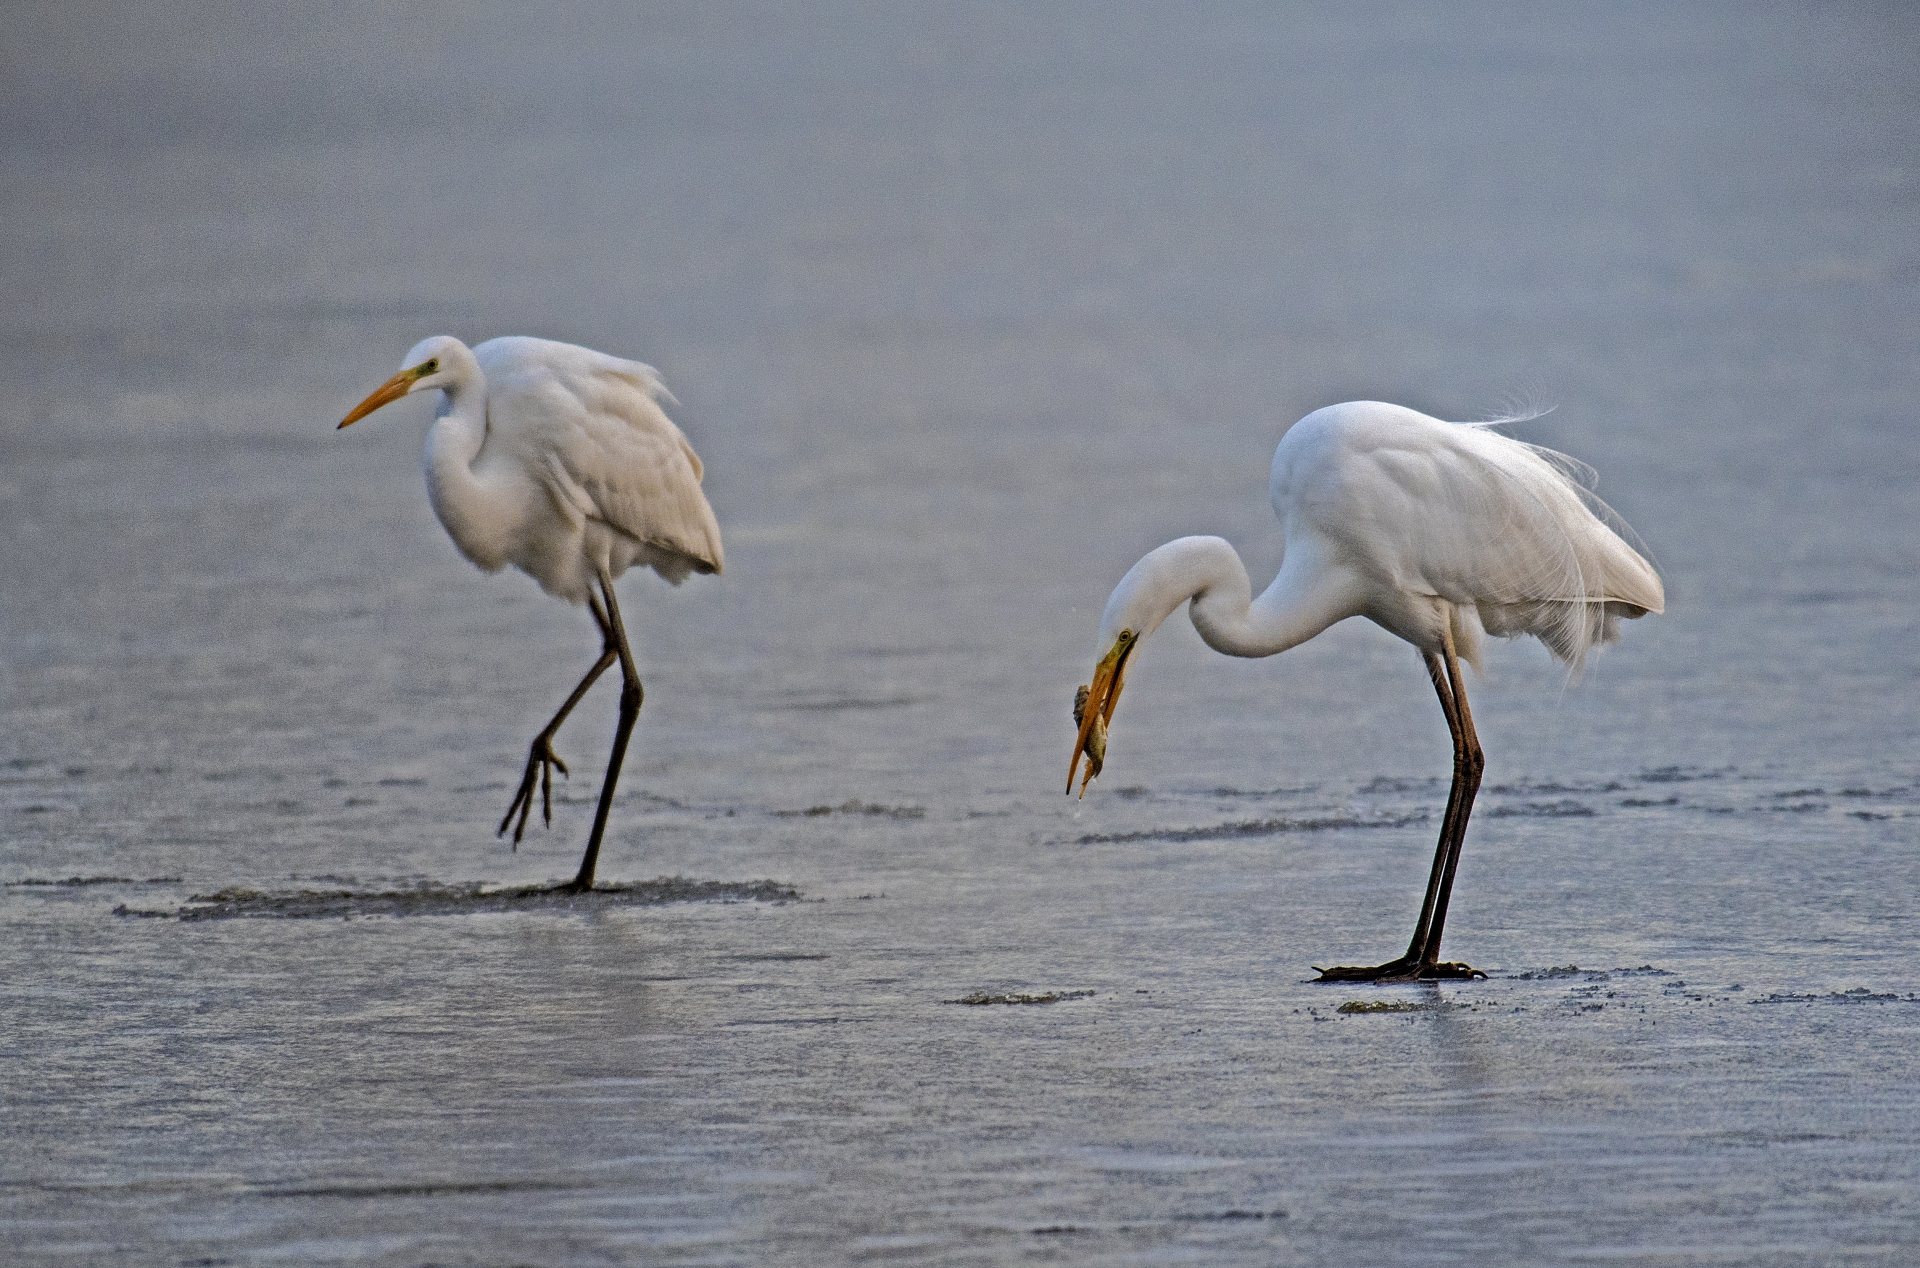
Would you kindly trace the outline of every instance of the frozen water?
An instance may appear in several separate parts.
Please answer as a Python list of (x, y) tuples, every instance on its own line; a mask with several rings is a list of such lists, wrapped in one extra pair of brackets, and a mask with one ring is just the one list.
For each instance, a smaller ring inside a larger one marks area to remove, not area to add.
[[(12, 12), (1, 48), (0, 584), (0, 1236), (19, 1263), (1194, 1263), (1898, 1262), (1920, 1238), (1920, 1106), (1911, 1090), (1920, 1008), (1920, 601), (1915, 13), (1905, 6), (1129, 5), (222, 9), (57, 5)], [(1141, 652), (1094, 792), (1063, 798), (1072, 701), (1107, 590), (1144, 550), (1186, 531), (1230, 536), (1258, 575), (1278, 562), (1265, 469), (1283, 427), (1316, 406), (1364, 396), (1458, 417), (1555, 404), (1519, 434), (1582, 457), (1664, 567), (1670, 601), (1569, 689), (1535, 644), (1494, 647), (1473, 701), (1490, 762), (1448, 928), (1447, 953), (1491, 972), (1488, 981), (1374, 989), (1309, 985), (1309, 964), (1384, 958), (1405, 945), (1445, 793), (1446, 731), (1413, 655), (1359, 622), (1267, 663), (1229, 662), (1176, 621)], [(604, 687), (560, 736), (575, 777), (517, 854), (493, 836), (531, 735), (598, 650), (586, 617), (461, 562), (428, 512), (417, 464), (425, 407), (399, 405), (341, 435), (332, 426), (424, 334), (566, 337), (661, 366), (727, 536), (726, 577), (622, 587), (649, 692), (600, 868), (607, 883), (717, 882), (699, 901), (531, 909), (498, 893), (572, 875), (614, 715)]]

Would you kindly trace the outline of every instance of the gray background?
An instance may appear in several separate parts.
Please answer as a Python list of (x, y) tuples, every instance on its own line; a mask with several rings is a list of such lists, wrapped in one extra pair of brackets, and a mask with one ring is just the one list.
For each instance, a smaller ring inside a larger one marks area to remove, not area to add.
[[(26, 1262), (1442, 1262), (1813, 1263), (1897, 1260), (1920, 1238), (1912, 1068), (1919, 896), (1914, 422), (1920, 17), (1905, 5), (1058, 5), (325, 9), (19, 6), (0, 32), (0, 875), (0, 1231)], [(1281, 554), (1264, 487), (1272, 446), (1295, 417), (1350, 398), (1390, 399), (1453, 418), (1554, 405), (1515, 433), (1586, 459), (1663, 568), (1670, 601), (1570, 688), (1537, 644), (1495, 646), (1472, 693), (1490, 761), (1446, 944), (1488, 983), (1344, 992), (1305, 984), (1308, 964), (1390, 956), (1408, 933), (1445, 789), (1446, 731), (1411, 650), (1357, 621), (1271, 662), (1227, 661), (1174, 620), (1136, 661), (1104, 778), (1083, 803), (1062, 798), (1072, 685), (1086, 679), (1104, 595), (1138, 554), (1182, 532), (1229, 536), (1262, 584)], [(114, 918), (216, 890), (557, 879), (578, 860), (612, 717), (612, 692), (589, 701), (559, 741), (574, 770), (552, 828), (513, 853), (491, 835), (530, 735), (597, 650), (585, 615), (461, 562), (425, 505), (417, 401), (336, 435), (332, 425), (428, 333), (569, 338), (661, 367), (727, 537), (725, 577), (621, 587), (649, 692), (600, 871), (610, 881), (666, 875), (791, 881), (806, 902), (379, 920), (184, 922)], [(973, 991), (1094, 990), (1045, 1008), (946, 1005)], [(1409, 1015), (1338, 1015), (1353, 998), (1432, 1005)]]

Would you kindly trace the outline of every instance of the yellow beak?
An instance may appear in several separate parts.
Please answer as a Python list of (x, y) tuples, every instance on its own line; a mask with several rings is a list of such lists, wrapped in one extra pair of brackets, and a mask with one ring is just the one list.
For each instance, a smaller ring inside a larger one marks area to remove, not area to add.
[(412, 385), (423, 375), (420, 367), (400, 371), (354, 408), (338, 425), (337, 429), (346, 427), (387, 404), (407, 394)]
[(1082, 687), (1076, 700), (1075, 717), (1079, 730), (1070, 765), (1066, 791), (1073, 793), (1073, 780), (1083, 753), (1088, 760), (1087, 770), (1079, 794), (1084, 797), (1087, 787), (1100, 772), (1104, 763), (1106, 731), (1123, 687), (1125, 665), (1132, 649), (1137, 645), (1138, 637), (1132, 630), (1122, 630), (1113, 646), (1097, 665), (1090, 686)]

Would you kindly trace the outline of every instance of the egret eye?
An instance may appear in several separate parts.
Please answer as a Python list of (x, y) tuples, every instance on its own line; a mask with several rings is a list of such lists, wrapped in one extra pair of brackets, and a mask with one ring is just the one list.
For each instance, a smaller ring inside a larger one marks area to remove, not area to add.
[(427, 360), (421, 368), (423, 374), (432, 374), (437, 372), (438, 368), (438, 362), (437, 358)]

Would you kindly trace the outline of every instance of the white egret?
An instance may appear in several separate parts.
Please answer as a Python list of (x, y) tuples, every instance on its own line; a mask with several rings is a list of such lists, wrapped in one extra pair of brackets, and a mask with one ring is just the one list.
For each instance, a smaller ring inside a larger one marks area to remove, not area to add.
[(427, 489), (436, 514), (463, 556), (489, 573), (511, 562), (557, 598), (586, 605), (600, 628), (603, 652), (531, 745), (522, 781), (498, 831), (503, 835), (514, 820), (514, 844), (521, 840), (538, 788), (545, 823), (551, 824), (551, 774), (567, 772), (551, 741), (578, 701), (617, 659), (624, 679), (618, 724), (586, 851), (571, 889), (590, 890), (618, 776), (643, 695), (613, 585), (630, 566), (647, 566), (676, 586), (690, 573), (715, 574), (724, 568), (719, 526), (700, 487), (704, 465), (657, 402), (666, 392), (654, 368), (575, 345), (527, 337), (498, 337), (471, 348), (447, 335), (417, 343), (394, 375), (341, 421), (342, 429), (401, 396), (437, 389), (443, 396), (426, 440)]
[(1464, 834), (1484, 765), (1459, 668), (1462, 659), (1478, 668), (1482, 635), (1535, 635), (1576, 674), (1589, 648), (1618, 638), (1618, 620), (1664, 611), (1664, 589), (1653, 567), (1602, 519), (1620, 523), (1574, 476), (1587, 470), (1562, 455), (1505, 437), (1484, 424), (1451, 424), (1390, 403), (1352, 402), (1315, 410), (1287, 431), (1274, 455), (1268, 495), (1286, 534), (1282, 565), (1272, 584), (1255, 600), (1244, 565), (1229, 542), (1197, 535), (1172, 541), (1141, 558), (1114, 589), (1103, 613), (1093, 680), (1075, 699), (1077, 733), (1067, 792), (1083, 753), (1089, 761), (1081, 795), (1103, 764), (1108, 730), (1131, 654), (1180, 604), (1190, 601), (1189, 617), (1207, 645), (1229, 655), (1264, 658), (1294, 647), (1347, 617), (1363, 615), (1419, 649), (1445, 714), (1454, 747), (1453, 780), (1422, 910), (1406, 955), (1381, 965), (1322, 969), (1322, 980), (1396, 980), (1472, 976), (1475, 970), (1437, 958)]

